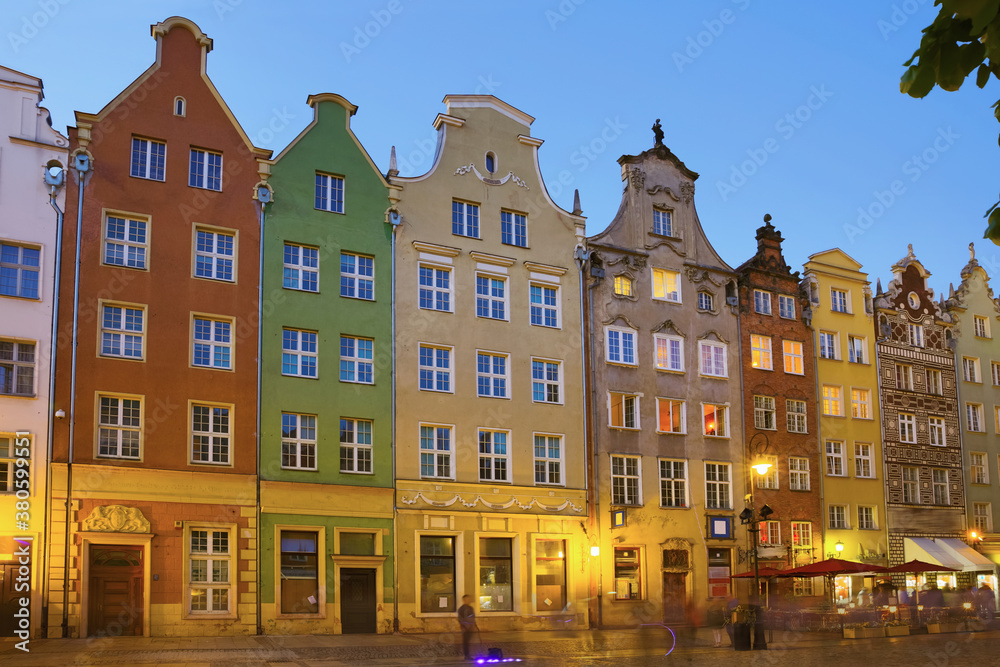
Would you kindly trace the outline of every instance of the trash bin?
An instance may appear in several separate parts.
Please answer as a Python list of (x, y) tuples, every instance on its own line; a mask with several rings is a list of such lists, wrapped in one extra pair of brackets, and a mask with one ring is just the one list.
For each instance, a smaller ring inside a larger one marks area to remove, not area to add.
[(751, 626), (748, 615), (744, 612), (733, 611), (731, 619), (733, 627), (733, 645), (735, 650), (740, 651), (747, 651), (751, 650)]

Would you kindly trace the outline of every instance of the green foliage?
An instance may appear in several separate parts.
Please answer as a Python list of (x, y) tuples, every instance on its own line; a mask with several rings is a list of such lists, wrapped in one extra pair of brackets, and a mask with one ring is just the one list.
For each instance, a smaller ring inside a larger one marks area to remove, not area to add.
[[(958, 91), (971, 72), (976, 71), (976, 85), (982, 89), (992, 76), (1000, 79), (1000, 0), (936, 0), (935, 4), (942, 7), (931, 25), (924, 29), (919, 48), (905, 64), (908, 68), (900, 80), (900, 91), (915, 98), (925, 97), (936, 85), (947, 91)], [(997, 203), (987, 211), (988, 225), (984, 236), (1000, 246), (1000, 209)], [(1000, 99), (992, 105), (996, 119), (1000, 122)]]

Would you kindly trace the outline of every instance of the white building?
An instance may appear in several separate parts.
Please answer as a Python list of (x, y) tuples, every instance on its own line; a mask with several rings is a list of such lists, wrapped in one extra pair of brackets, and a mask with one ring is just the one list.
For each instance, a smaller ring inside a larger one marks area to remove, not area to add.
[[(48, 426), (50, 401), (49, 386), (55, 277), (57, 213), (50, 205), (50, 191), (43, 178), (45, 166), (67, 165), (68, 139), (52, 128), (48, 111), (39, 106), (43, 96), (41, 79), (0, 66), (0, 582), (0, 636), (18, 636), (25, 640), (24, 627), (28, 623), (31, 637), (41, 637), (42, 602), (41, 561), (44, 557), (43, 540), (47, 512), (45, 504)], [(63, 210), (63, 189), (57, 189), (56, 204)], [(20, 602), (25, 597), (31, 602), (26, 613)], [(30, 574), (25, 577), (21, 566), (30, 564)]]

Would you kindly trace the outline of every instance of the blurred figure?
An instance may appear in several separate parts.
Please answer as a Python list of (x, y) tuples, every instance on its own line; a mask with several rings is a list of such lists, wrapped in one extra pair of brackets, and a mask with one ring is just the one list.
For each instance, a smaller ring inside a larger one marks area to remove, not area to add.
[(722, 634), (726, 619), (726, 607), (720, 600), (713, 604), (709, 610), (708, 623), (713, 631), (714, 647), (722, 647)]
[(689, 645), (694, 645), (696, 641), (698, 629), (701, 627), (703, 619), (701, 609), (693, 599), (689, 599), (685, 606), (685, 614), (687, 622), (689, 641)]
[(991, 622), (995, 614), (995, 599), (993, 590), (988, 585), (984, 583), (977, 592), (977, 596), (978, 608), (980, 617)]
[(734, 640), (734, 635), (733, 620), (732, 616), (734, 611), (739, 605), (739, 601), (734, 595), (728, 602), (726, 606), (725, 625), (729, 638), (731, 647), (735, 647)]
[(925, 607), (940, 608), (945, 606), (944, 596), (939, 588), (938, 590), (936, 583), (926, 584), (924, 592), (920, 596), (920, 601)]

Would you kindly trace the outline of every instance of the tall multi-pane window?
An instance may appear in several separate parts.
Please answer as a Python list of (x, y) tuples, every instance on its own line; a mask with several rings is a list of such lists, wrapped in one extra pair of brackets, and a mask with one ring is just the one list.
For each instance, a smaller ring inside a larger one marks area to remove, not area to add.
[(843, 505), (830, 505), (828, 509), (829, 525), (830, 529), (848, 529), (847, 518), (847, 506)]
[(804, 374), (804, 370), (803, 343), (795, 341), (783, 340), (783, 346), (784, 368), (785, 373), (801, 375)]
[(282, 374), (287, 375), (313, 378), (317, 376), (318, 359), (317, 350), (317, 332), (305, 331), (294, 329), (284, 328), (282, 332)]
[(0, 245), (0, 295), (19, 297), (30, 299), (39, 299), (39, 293), (40, 249), (5, 243)]
[(456, 564), (455, 560), (456, 548), (456, 537), (452, 536), (420, 535), (419, 543), (420, 593), (420, 612), (427, 613), (455, 612), (457, 608), (456, 601)]
[(373, 371), (373, 354), (374, 340), (342, 335), (340, 339), (340, 381), (369, 384), (374, 384)]
[(285, 243), (283, 253), (283, 271), (282, 288), (313, 292), (318, 292), (318, 248), (288, 243)]
[(654, 334), (654, 338), (656, 358), (656, 369), (683, 372), (684, 368), (683, 339), (679, 337), (660, 334)]
[(222, 171), (223, 157), (221, 153), (192, 148), (190, 152), (189, 171), (189, 186), (218, 191), (222, 190)]
[(774, 546), (781, 545), (780, 528), (780, 522), (776, 521), (760, 521), (758, 525), (761, 545)]
[(476, 273), (476, 313), (477, 317), (503, 320), (507, 319), (506, 279), (502, 277)]
[(918, 484), (918, 469), (914, 467), (905, 466), (901, 468), (902, 480), (902, 489), (903, 503), (912, 504), (919, 503)]
[(934, 468), (932, 471), (932, 483), (934, 504), (939, 505), (946, 505), (950, 504), (948, 490), (948, 472), (946, 469)]
[(991, 338), (989, 323), (988, 318), (976, 315), (978, 316), (974, 316), (974, 334), (976, 337), (987, 338)]
[(535, 284), (531, 284), (529, 288), (530, 308), (530, 325), (559, 328), (558, 292), (557, 288)]
[(477, 395), (483, 397), (508, 398), (508, 355), (485, 352), (477, 352)]
[(810, 490), (809, 459), (804, 457), (788, 457), (789, 475), (789, 487), (791, 490), (804, 491)]
[(658, 419), (657, 431), (664, 433), (685, 433), (685, 403), (681, 400), (665, 398), (657, 398), (657, 415)]
[(964, 380), (968, 382), (973, 382), (977, 383), (981, 381), (979, 370), (979, 358), (963, 357), (962, 361)]
[(509, 466), (508, 431), (504, 431), (485, 429), (479, 429), (478, 434), (479, 456), (479, 481), (490, 481), (509, 482)]
[(117, 304), (103, 304), (102, 309), (101, 344), (101, 355), (134, 359), (143, 359), (144, 323), (144, 309)]
[(794, 297), (783, 295), (778, 295), (779, 311), (779, 316), (788, 319), (794, 319), (796, 315), (795, 301)]
[(479, 205), (455, 200), (452, 201), (452, 234), (463, 236), (474, 238), (479, 238)]
[(971, 432), (985, 432), (985, 427), (983, 417), (983, 408), (981, 404), (966, 403), (967, 430)]
[(826, 474), (830, 476), (843, 476), (846, 474), (844, 462), (844, 443), (839, 441), (825, 441), (826, 463)]
[(614, 363), (630, 365), (636, 365), (636, 334), (634, 330), (607, 327), (606, 330), (606, 359), (608, 363)]
[(514, 551), (511, 537), (479, 537), (479, 610), (485, 613), (491, 612), (514, 611), (513, 567)]
[(341, 268), (340, 295), (343, 297), (367, 300), (374, 300), (373, 284), (374, 280), (374, 258), (353, 253), (341, 252)]
[(540, 612), (549, 611), (560, 611), (565, 609), (567, 604), (567, 578), (566, 541), (561, 539), (538, 539), (535, 543), (535, 559), (534, 564), (535, 582), (535, 610)]
[(344, 189), (345, 183), (343, 177), (315, 172), (315, 209), (339, 213), (344, 213)]
[(871, 506), (858, 506), (858, 522), (857, 527), (861, 530), (872, 530), (876, 529), (875, 514), (875, 508)]
[(852, 388), (851, 393), (851, 409), (853, 418), (864, 419), (871, 419), (871, 407), (870, 394), (869, 390), (865, 389)]
[(192, 362), (194, 366), (222, 369), (232, 369), (232, 349), (233, 345), (231, 334), (232, 322), (228, 320), (221, 320), (199, 317), (195, 317), (193, 327), (193, 351)]
[(704, 311), (714, 311), (714, 298), (712, 294), (700, 290), (697, 295), (697, 309)]
[(843, 416), (842, 393), (842, 388), (838, 386), (827, 385), (823, 385), (822, 390), (822, 411), (824, 415), (835, 416)]
[(699, 341), (700, 372), (703, 375), (714, 377), (728, 377), (728, 366), (726, 345), (722, 344), (705, 341)]
[(731, 464), (725, 463), (715, 463), (705, 462), (706, 493), (705, 507), (709, 509), (731, 509), (731, 479), (730, 474)]
[(900, 442), (909, 443), (916, 443), (916, 420), (914, 414), (900, 412), (898, 416), (899, 436)]
[(897, 363), (895, 366), (895, 372), (897, 389), (910, 391), (914, 388), (912, 366), (905, 364), (901, 364)]
[(551, 484), (560, 485), (564, 483), (562, 479), (562, 436), (537, 434), (534, 437), (533, 457), (535, 480), (535, 484)]
[(853, 336), (848, 336), (848, 342), (849, 362), (861, 364), (865, 363), (866, 354), (865, 354), (866, 342), (864, 338)]
[(986, 453), (970, 452), (971, 472), (971, 482), (975, 484), (988, 484), (989, 482)]
[(973, 527), (980, 535), (987, 533), (993, 532), (992, 519), (991, 503), (987, 502), (973, 502)]
[(927, 393), (935, 395), (943, 395), (943, 389), (942, 372), (937, 370), (927, 369), (926, 371), (927, 389)]
[(639, 397), (636, 395), (617, 392), (609, 392), (609, 426), (612, 428), (635, 429), (639, 429)]
[(451, 312), (451, 269), (420, 265), (418, 270), (419, 296), (419, 308), (447, 312)]
[(754, 308), (756, 313), (760, 314), (771, 315), (772, 311), (771, 306), (771, 294), (768, 292), (760, 290), (754, 290), (753, 294), (754, 298)]
[(810, 522), (799, 522), (791, 521), (792, 535), (792, 545), (793, 549), (804, 549), (812, 547), (812, 531)]
[(419, 389), (425, 391), (452, 392), (452, 349), (448, 347), (443, 347), (421, 344), (419, 348)]
[(849, 311), (849, 291), (831, 288), (831, 310), (835, 312), (848, 313)]
[(916, 347), (924, 347), (924, 335), (923, 326), (918, 324), (912, 324), (908, 324), (908, 336), (910, 345)]
[(779, 475), (778, 458), (775, 456), (760, 456), (760, 460), (769, 464), (768, 470), (764, 475), (758, 474), (752, 475), (756, 477), (756, 487), (762, 489), (777, 490), (779, 487)]
[(166, 144), (155, 140), (132, 137), (130, 175), (134, 177), (159, 181), (165, 181), (165, 158)]
[(776, 418), (775, 401), (774, 397), (766, 396), (755, 396), (753, 397), (754, 403), (754, 420), (756, 429), (765, 430), (776, 430)]
[(292, 413), (282, 413), (282, 438), (281, 443), (282, 451), (281, 468), (315, 470), (317, 466), (316, 451), (316, 417), (312, 415), (307, 415)]
[(131, 219), (108, 215), (105, 221), (104, 230), (104, 247), (103, 260), (105, 264), (145, 270), (148, 246), (147, 227), (147, 222), (143, 220)]
[(98, 457), (138, 459), (140, 455), (140, 446), (142, 426), (141, 399), (100, 395), (98, 400), (99, 404), (98, 427)]
[(686, 469), (686, 462), (682, 460), (661, 459), (659, 463), (660, 471), (660, 505), (663, 507), (682, 508), (687, 506), (686, 499), (687, 490)]
[(451, 456), (452, 448), (452, 427), (448, 426), (420, 424), (420, 477), (425, 478), (452, 478)]
[(372, 473), (373, 433), (373, 422), (369, 420), (346, 418), (341, 417), (340, 422), (339, 436), (340, 450), (340, 471), (347, 473)]
[(721, 437), (728, 437), (728, 410), (726, 406), (713, 404), (703, 404), (703, 435)]
[(872, 447), (871, 443), (855, 443), (854, 449), (855, 469), (855, 477), (860, 478), (874, 478), (874, 471)]
[(230, 408), (225, 406), (193, 404), (191, 424), (192, 431), (191, 454), (191, 459), (193, 463), (230, 464), (231, 440)]
[(280, 609), (282, 614), (316, 614), (319, 610), (319, 573), (320, 561), (318, 557), (318, 533), (314, 531), (295, 531), (281, 530), (280, 535)]
[(1000, 386), (1000, 363), (993, 361), (995, 362), (991, 362), (992, 377), (992, 381), (994, 386)]
[(807, 433), (807, 410), (805, 401), (786, 399), (786, 427), (788, 432), (801, 433)]
[(832, 332), (819, 332), (820, 357), (826, 359), (838, 359), (837, 340), (837, 334)]
[(235, 234), (226, 233), (201, 229), (196, 229), (195, 276), (203, 278), (233, 282), (234, 276)]
[(752, 367), (757, 369), (770, 370), (773, 368), (771, 347), (771, 337), (757, 334), (750, 334)]
[(188, 545), (189, 585), (188, 597), (191, 614), (229, 614), (231, 605), (232, 571), (232, 550), (229, 530), (195, 527), (190, 532)]
[(532, 359), (531, 363), (532, 375), (532, 398), (533, 402), (562, 403), (561, 392), (561, 362)]
[(527, 247), (526, 222), (526, 215), (507, 211), (501, 211), (501, 243), (521, 247)]
[(652, 270), (653, 292), (653, 298), (677, 303), (681, 303), (680, 278), (680, 273), (676, 271), (654, 268)]
[(946, 424), (944, 418), (940, 417), (930, 416), (928, 419), (929, 445), (946, 446), (946, 441), (945, 431)]
[(672, 217), (672, 211), (664, 209), (653, 208), (653, 233), (665, 236), (674, 236), (673, 232)]
[(613, 505), (641, 505), (639, 491), (640, 484), (639, 469), (640, 458), (633, 456), (611, 456), (611, 473), (612, 495), (611, 501)]

